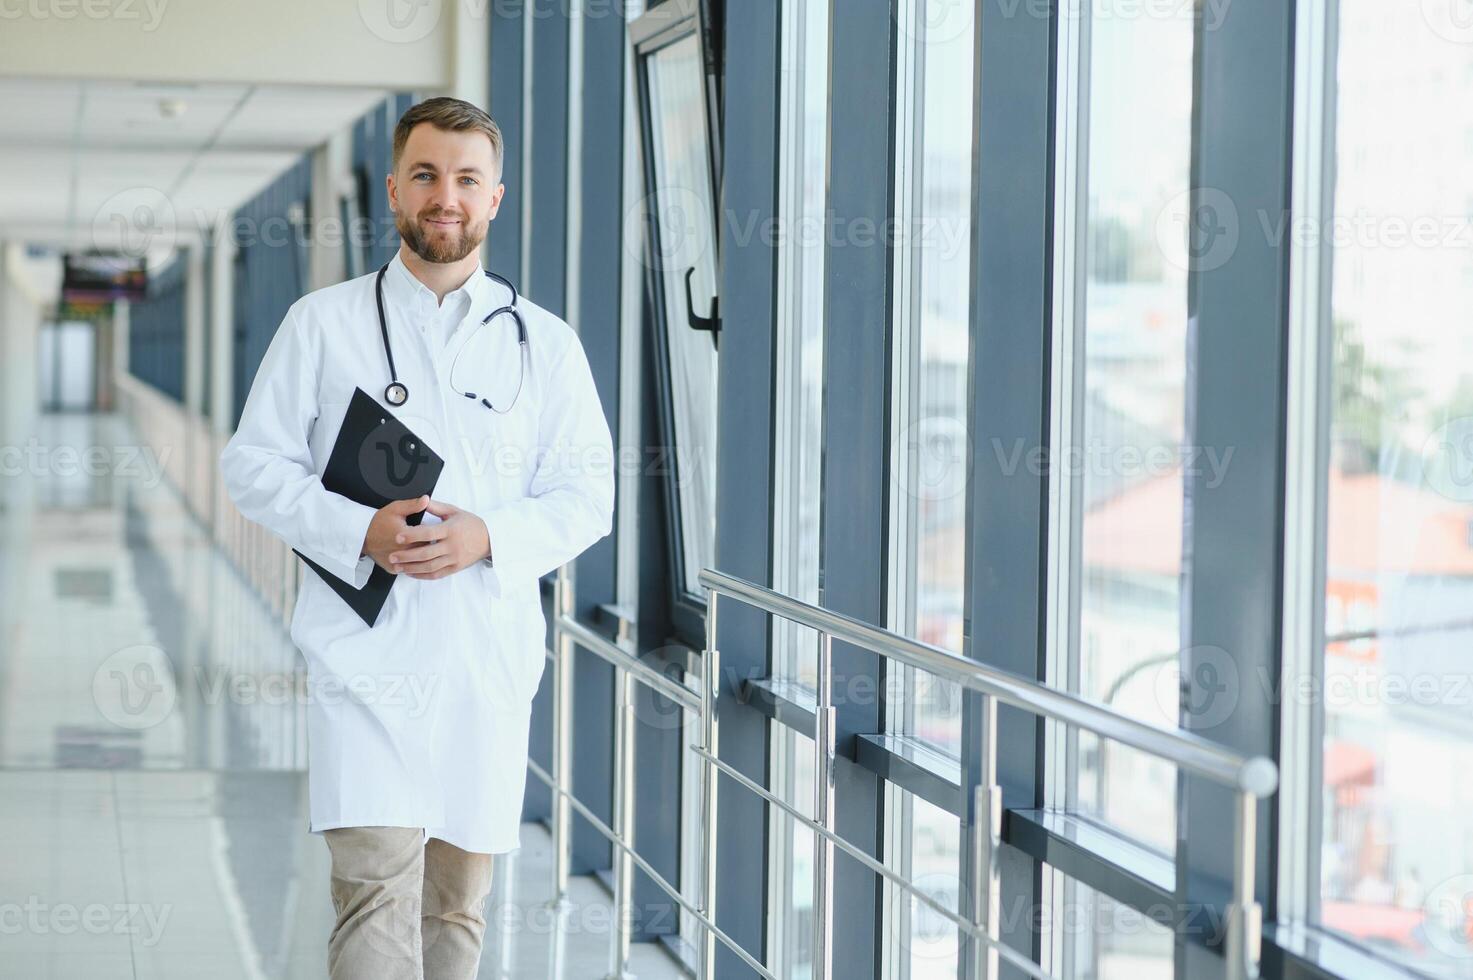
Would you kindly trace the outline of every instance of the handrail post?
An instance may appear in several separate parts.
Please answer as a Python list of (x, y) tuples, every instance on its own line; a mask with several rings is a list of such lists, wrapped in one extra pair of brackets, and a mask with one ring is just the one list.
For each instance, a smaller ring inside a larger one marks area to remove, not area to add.
[(1256, 900), (1256, 830), (1257, 798), (1252, 792), (1239, 788), (1235, 792), (1233, 889), (1232, 901), (1227, 910), (1225, 945), (1225, 973), (1229, 980), (1258, 980), (1262, 925), (1261, 908)]
[[(836, 710), (832, 703), (832, 636), (823, 632), (820, 636), (815, 743), (815, 821), (827, 831), (834, 832), (836, 721)], [(813, 977), (817, 980), (829, 980), (832, 976), (832, 906), (834, 845), (831, 840), (815, 833), (815, 858), (812, 902), (814, 910), (814, 944)]]
[[(572, 588), (570, 568), (565, 564), (557, 570), (554, 591), (554, 683), (552, 711), (553, 777), (557, 787), (567, 790), (571, 785), (571, 686), (572, 641), (560, 627), (561, 618), (572, 613)], [(554, 889), (549, 908), (562, 908), (567, 899), (571, 854), (571, 812), (565, 797), (557, 793), (552, 793), (552, 820)]]
[[(713, 757), (719, 757), (718, 749), (719, 729), (716, 714), (720, 677), (720, 657), (717, 645), (718, 592), (709, 592), (706, 622), (706, 647), (703, 654), (701, 713), (703, 749)], [(716, 918), (717, 787), (719, 775), (712, 763), (703, 759), (701, 782), (704, 820), (702, 831), (702, 894), (701, 911), (714, 925)], [(703, 980), (715, 980), (717, 939), (712, 928), (702, 928), (699, 977)]]
[(972, 864), (971, 872), (972, 916), (980, 935), (984, 935), (993, 942), (988, 944), (976, 937), (971, 938), (972, 980), (997, 980), (999, 960), (995, 943), (1000, 939), (1000, 878), (997, 860), (1001, 845), (1002, 796), (997, 777), (997, 701), (992, 695), (983, 694), (978, 697), (978, 746), (980, 769), (979, 780), (973, 791), (970, 820)]
[[(616, 726), (614, 788), (615, 829), (619, 839), (632, 846), (634, 842), (634, 812), (635, 802), (633, 769), (635, 733), (634, 679), (630, 672), (616, 667)], [(614, 852), (614, 890), (615, 935), (611, 948), (610, 980), (622, 980), (631, 976), (628, 969), (632, 926), (633, 865), (629, 853), (615, 847)]]

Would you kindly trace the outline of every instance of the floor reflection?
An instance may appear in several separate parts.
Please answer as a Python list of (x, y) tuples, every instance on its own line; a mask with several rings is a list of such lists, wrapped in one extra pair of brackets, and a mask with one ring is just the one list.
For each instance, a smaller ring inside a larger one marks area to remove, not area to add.
[[(326, 941), (334, 917), (327, 888), (328, 854), (323, 840), (307, 833), (304, 708), (298, 656), (284, 631), (185, 511), (151, 450), (131, 449), (129, 429), (113, 416), (44, 416), (37, 438), (0, 482), (0, 506), (13, 533), (0, 548), (0, 850), (0, 976), (36, 978), (314, 978), (326, 976)], [(576, 878), (561, 921), (550, 911), (551, 843), (541, 826), (528, 825), (519, 852), (498, 859), (481, 977), (603, 977), (613, 921), (606, 889), (591, 878)], [(673, 960), (655, 946), (636, 945), (632, 969), (640, 977), (678, 977)]]

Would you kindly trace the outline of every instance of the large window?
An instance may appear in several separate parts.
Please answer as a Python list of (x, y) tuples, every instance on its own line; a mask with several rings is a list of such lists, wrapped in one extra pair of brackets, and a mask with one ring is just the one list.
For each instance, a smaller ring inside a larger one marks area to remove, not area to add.
[[(1473, 786), (1462, 774), (1473, 746), (1473, 698), (1468, 685), (1473, 599), (1473, 365), (1473, 256), (1468, 225), (1473, 209), (1473, 116), (1466, 96), (1473, 79), (1473, 35), (1462, 0), (1428, 0), (1411, 8), (1362, 0), (1327, 0), (1330, 50), (1329, 92), (1314, 118), (1323, 128), (1302, 130), (1297, 152), (1314, 162), (1305, 220), (1292, 226), (1299, 255), (1327, 259), (1303, 266), (1306, 290), (1321, 297), (1295, 327), (1314, 342), (1323, 371), (1317, 383), (1318, 494), (1316, 559), (1319, 641), (1310, 661), (1289, 660), (1300, 682), (1286, 712), (1307, 712), (1320, 778), (1320, 792), (1306, 801), (1307, 838), (1297, 859), (1310, 869), (1304, 912), (1327, 928), (1435, 977), (1473, 977)], [(1314, 766), (1293, 773), (1308, 783)]]
[[(774, 522), (774, 588), (815, 605), (819, 600), (822, 411), (824, 223), (827, 110), (827, 62), (829, 3), (825, 0), (784, 4), (779, 150), (780, 156), (780, 220), (777, 329)], [(769, 939), (777, 975), (807, 980), (812, 968), (814, 834), (775, 807), (771, 808)], [(814, 741), (782, 724), (772, 725), (772, 787), (806, 814), (814, 815)], [(773, 675), (814, 691), (817, 683), (817, 633), (773, 616)]]
[[(892, 501), (892, 554), (897, 556), (891, 614), (892, 628), (957, 653), (962, 653), (966, 498), (967, 385), (970, 275), (973, 33), (970, 7), (943, 0), (917, 0), (901, 7), (907, 28), (899, 31), (900, 65), (896, 176), (896, 338)], [(961, 724), (959, 687), (907, 669), (902, 686), (905, 696), (889, 703), (889, 727), (930, 740), (953, 755), (958, 754)]]
[[(961, 655), (963, 651), (967, 478), (967, 444), (974, 41), (974, 15), (971, 5), (939, 0), (918, 0), (900, 5), (897, 58), (895, 311), (890, 500), (892, 569), (890, 628)], [(953, 815), (893, 787), (888, 790), (887, 861), (938, 902), (956, 908), (959, 864), (959, 821)], [(886, 729), (922, 739), (943, 759), (960, 755), (961, 705), (959, 685), (892, 663), (886, 682)], [(949, 922), (919, 901), (885, 885), (891, 975), (905, 979), (956, 975), (957, 934)]]
[[(1073, 156), (1060, 170), (1062, 208), (1057, 399), (1061, 408), (1053, 462), (1059, 508), (1054, 515), (1055, 595), (1054, 682), (1139, 718), (1176, 726), (1184, 498), (1182, 468), (1187, 383), (1187, 222), (1193, 85), (1191, 5), (1182, 5), (1171, 15), (1123, 2), (1083, 4), (1089, 12), (1066, 22), (1061, 153)], [(1085, 733), (1064, 734), (1060, 802), (1077, 812), (1101, 819), (1165, 853), (1175, 846), (1175, 771), (1171, 765)]]

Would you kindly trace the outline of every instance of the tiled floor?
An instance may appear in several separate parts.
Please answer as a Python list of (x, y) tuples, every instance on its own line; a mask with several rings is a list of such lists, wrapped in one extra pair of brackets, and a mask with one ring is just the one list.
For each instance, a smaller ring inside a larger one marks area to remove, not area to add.
[[(326, 941), (333, 915), (327, 888), (328, 852), (321, 837), (308, 834), (304, 734), (293, 698), (237, 700), (218, 682), (230, 672), (292, 675), (300, 661), (285, 636), (179, 506), (144, 454), (130, 468), (88, 476), (52, 452), (20, 478), (6, 476), (0, 512), (13, 535), (0, 546), (0, 978), (316, 978), (326, 976)], [(481, 978), (605, 977), (613, 918), (606, 890), (592, 878), (574, 878), (562, 916), (551, 914), (551, 843), (540, 825), (527, 825), (520, 851), (498, 858)], [(129, 433), (112, 417), (47, 417), (38, 436), (42, 446), (126, 446)], [(636, 943), (630, 969), (641, 979), (683, 975), (662, 948)]]

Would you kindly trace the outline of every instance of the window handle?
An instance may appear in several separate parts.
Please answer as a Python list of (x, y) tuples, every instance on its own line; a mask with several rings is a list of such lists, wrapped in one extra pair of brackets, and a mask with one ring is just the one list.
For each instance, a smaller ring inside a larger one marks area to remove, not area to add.
[(710, 331), (713, 348), (719, 350), (718, 340), (721, 324), (718, 311), (719, 301), (719, 296), (713, 295), (711, 302), (711, 312), (709, 317), (703, 317), (695, 314), (691, 286), (691, 278), (695, 270), (694, 265), (687, 269), (684, 282), (687, 305), (688, 326), (692, 329)]

